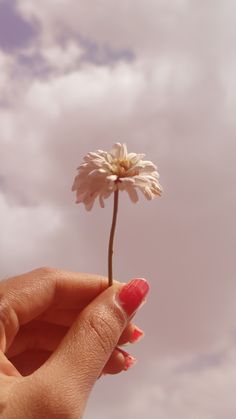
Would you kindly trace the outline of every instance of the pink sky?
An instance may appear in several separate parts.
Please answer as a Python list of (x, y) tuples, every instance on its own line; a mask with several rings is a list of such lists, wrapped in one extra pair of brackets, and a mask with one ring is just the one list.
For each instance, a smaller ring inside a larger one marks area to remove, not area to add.
[(100, 2), (68, 0), (36, 2), (32, 0), (0, 0), (0, 199), (1, 235), (0, 276), (5, 277), (46, 265), (71, 270), (94, 272), (106, 275), (108, 237), (112, 210), (112, 200), (107, 201), (105, 210), (96, 206), (90, 214), (81, 206), (74, 205), (75, 198), (70, 190), (77, 168), (86, 152), (98, 149), (110, 149), (114, 142), (126, 142), (130, 151), (145, 153), (147, 158), (157, 164), (164, 193), (162, 198), (149, 203), (142, 197), (137, 205), (132, 204), (125, 193), (121, 194), (114, 258), (115, 276), (123, 282), (135, 277), (147, 277), (151, 286), (150, 298), (137, 317), (137, 324), (146, 331), (145, 340), (127, 349), (138, 358), (138, 364), (129, 372), (99, 380), (88, 406), (85, 419), (144, 419), (236, 419), (236, 344), (235, 220), (236, 204), (235, 191), (236, 171), (235, 164), (236, 142), (235, 108), (236, 104), (235, 2), (215, 0), (135, 0), (104, 0)]

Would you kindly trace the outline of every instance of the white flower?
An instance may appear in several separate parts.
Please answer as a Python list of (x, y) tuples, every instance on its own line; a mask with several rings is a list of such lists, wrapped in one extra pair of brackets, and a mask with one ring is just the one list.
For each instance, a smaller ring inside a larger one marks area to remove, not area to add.
[(76, 203), (84, 203), (87, 210), (91, 210), (95, 200), (98, 196), (101, 207), (104, 207), (104, 199), (108, 198), (114, 191), (118, 189), (122, 191), (126, 189), (133, 203), (138, 202), (138, 195), (136, 189), (140, 189), (147, 199), (151, 200), (157, 195), (161, 195), (162, 189), (158, 181), (159, 177), (156, 166), (152, 162), (148, 161), (142, 160), (145, 154), (128, 153), (126, 144), (116, 143), (110, 152), (99, 150), (87, 154), (84, 158), (84, 163), (78, 167), (78, 173), (74, 180), (72, 191), (76, 191)]

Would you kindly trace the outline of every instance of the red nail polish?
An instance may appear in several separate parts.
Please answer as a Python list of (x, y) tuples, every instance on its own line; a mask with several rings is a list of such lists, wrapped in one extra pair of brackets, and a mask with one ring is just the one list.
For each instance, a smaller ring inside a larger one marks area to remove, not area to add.
[(135, 327), (133, 331), (133, 333), (129, 341), (131, 343), (135, 343), (139, 341), (144, 335), (144, 332), (140, 329), (136, 327)]
[(133, 280), (123, 287), (118, 295), (118, 299), (119, 303), (129, 316), (131, 316), (139, 307), (145, 298), (149, 290), (149, 286), (147, 281), (144, 279), (135, 279)]
[(137, 360), (136, 358), (135, 358), (125, 351), (119, 348), (116, 348), (124, 357), (125, 358), (124, 371), (126, 371), (134, 365), (136, 364)]

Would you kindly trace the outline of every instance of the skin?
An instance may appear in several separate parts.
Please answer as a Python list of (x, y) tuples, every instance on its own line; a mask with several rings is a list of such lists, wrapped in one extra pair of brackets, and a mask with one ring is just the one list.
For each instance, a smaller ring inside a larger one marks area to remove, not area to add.
[(98, 378), (103, 374), (117, 374), (124, 370), (125, 358), (115, 347), (130, 342), (135, 326), (116, 302), (115, 297), (124, 284), (117, 282), (111, 287), (107, 288), (107, 278), (90, 274), (69, 272), (50, 268), (40, 268), (28, 273), (0, 281), (0, 413), (2, 419), (27, 418), (82, 418), (88, 397)]

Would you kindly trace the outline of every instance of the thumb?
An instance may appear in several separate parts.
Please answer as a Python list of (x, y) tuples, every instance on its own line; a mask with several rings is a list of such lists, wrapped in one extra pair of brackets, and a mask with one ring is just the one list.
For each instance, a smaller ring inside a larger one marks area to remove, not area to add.
[[(136, 311), (142, 303), (149, 289), (147, 281), (143, 279), (135, 279), (125, 285), (115, 284), (104, 291), (96, 298), (81, 312), (76, 320), (53, 354), (40, 370), (46, 375), (47, 381), (50, 376), (50, 381), (55, 379), (57, 400), (62, 395), (65, 403), (70, 405), (70, 411), (78, 408), (81, 412), (81, 406), (84, 406), (92, 388), (116, 346), (120, 337), (130, 318)], [(64, 399), (68, 395), (67, 400)]]

